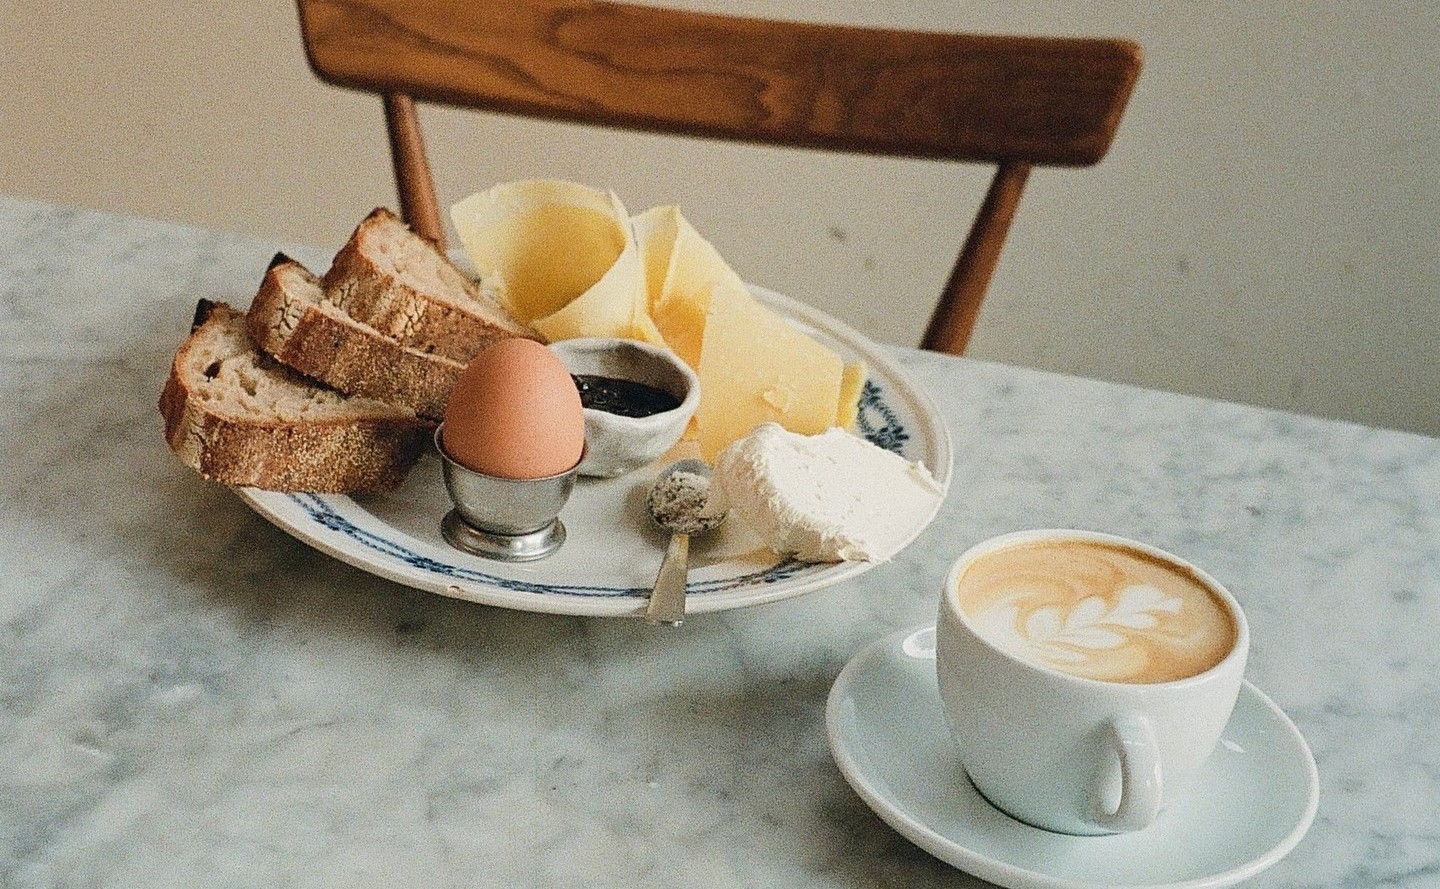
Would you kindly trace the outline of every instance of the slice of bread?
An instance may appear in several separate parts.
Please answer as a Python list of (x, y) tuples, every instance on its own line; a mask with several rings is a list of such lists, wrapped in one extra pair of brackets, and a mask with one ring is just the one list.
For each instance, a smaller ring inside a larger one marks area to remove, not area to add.
[(366, 493), (392, 489), (401, 482), (425, 446), (431, 427), (411, 411), (371, 399), (352, 397), (321, 387), (257, 351), (246, 330), (245, 316), (226, 304), (201, 301), (193, 331), (177, 351), (159, 402), (168, 444), (183, 462), (205, 477), (228, 485), (249, 486), (272, 490), (347, 493)]
[(369, 397), (407, 408), (438, 422), (443, 416), (451, 392), (465, 365), (445, 356), (413, 349), (350, 317), (336, 305), (325, 300), (321, 280), (302, 265), (281, 252), (272, 261), (246, 317), (250, 335), (260, 349), (290, 367), (346, 394)]
[(515, 319), (452, 264), (434, 244), (416, 234), (388, 209), (378, 207), (361, 222), (336, 256), (323, 279), (326, 300), (357, 321), (367, 325), (409, 347), (466, 363), (493, 340), (514, 335), (540, 340), (538, 333)]

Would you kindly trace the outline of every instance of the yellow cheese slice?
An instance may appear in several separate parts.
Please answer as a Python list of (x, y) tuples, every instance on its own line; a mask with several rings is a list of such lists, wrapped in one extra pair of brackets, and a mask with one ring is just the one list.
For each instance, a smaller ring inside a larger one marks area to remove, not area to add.
[(843, 429), (851, 429), (858, 419), (859, 402), (867, 377), (867, 369), (863, 361), (844, 365), (841, 378), (839, 401), (836, 416), (835, 425)]
[(678, 208), (672, 205), (652, 208), (631, 219), (634, 237), (639, 249), (645, 272), (648, 305), (652, 308), (660, 299), (673, 254), (680, 215)]
[[(724, 260), (714, 246), (700, 235), (676, 207), (659, 208), (664, 223), (652, 225), (654, 231), (666, 234), (673, 228), (673, 239), (663, 282), (658, 292), (652, 291), (651, 314), (658, 329), (679, 357), (698, 370), (711, 294), (718, 289), (729, 291), (745, 291), (743, 282)], [(652, 237), (657, 253), (661, 237)], [(637, 239), (644, 240), (637, 227)]]
[(758, 302), (742, 285), (735, 287), (721, 280), (712, 293), (706, 318), (698, 371), (703, 395), (695, 416), (698, 442), (703, 458), (713, 461), (721, 449), (768, 420), (800, 434), (818, 434), (835, 423), (844, 369), (840, 357)]
[(632, 339), (663, 346), (665, 341), (646, 309), (646, 292), (636, 282), (644, 279), (638, 252), (632, 243), (622, 254), (610, 271), (588, 290), (555, 313), (532, 321), (531, 326), (550, 342), (580, 337), (610, 337)]
[(478, 271), (509, 311), (551, 341), (587, 336), (630, 338), (668, 346), (699, 373), (703, 397), (691, 425), (702, 455), (712, 460), (721, 448), (768, 420), (800, 434), (816, 434), (833, 425), (852, 426), (865, 376), (864, 364), (843, 365), (840, 357), (758, 302), (709, 241), (702, 237), (674, 205), (653, 208), (631, 219), (615, 194), (560, 180), (530, 180), (502, 184), (463, 200), (450, 209), (462, 243)]
[[(629, 315), (628, 307), (635, 302), (635, 289), (644, 289), (643, 272), (638, 262), (621, 263), (622, 256), (636, 251), (627, 212), (615, 194), (560, 180), (527, 180), (500, 184), (452, 205), (451, 216), (462, 244), (480, 276), (505, 307), (521, 321), (531, 322), (557, 313), (602, 282), (607, 293), (595, 300), (605, 304), (607, 319)], [(612, 301), (622, 303), (625, 309), (608, 305)], [(616, 327), (609, 319), (603, 327)]]

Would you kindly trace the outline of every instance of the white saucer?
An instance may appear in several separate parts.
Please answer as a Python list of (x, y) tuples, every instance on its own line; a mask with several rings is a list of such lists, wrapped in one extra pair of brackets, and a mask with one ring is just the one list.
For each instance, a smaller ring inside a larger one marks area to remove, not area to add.
[(1114, 836), (1072, 837), (1044, 831), (1013, 820), (984, 801), (960, 768), (941, 710), (933, 655), (933, 626), (897, 632), (865, 648), (847, 664), (832, 688), (827, 705), (827, 727), (833, 755), (846, 780), (879, 816), (909, 840), (952, 866), (1009, 889), (1080, 889), (1084, 887), (1221, 887), (1248, 878), (1281, 859), (1300, 841), (1314, 818), (1318, 802), (1318, 775), (1309, 747), (1288, 717), (1253, 685), (1245, 682), (1229, 725), (1197, 784), (1145, 830)]

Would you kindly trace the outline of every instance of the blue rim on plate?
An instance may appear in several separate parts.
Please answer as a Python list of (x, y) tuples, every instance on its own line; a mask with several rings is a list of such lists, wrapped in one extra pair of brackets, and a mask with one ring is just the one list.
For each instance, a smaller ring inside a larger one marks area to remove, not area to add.
[[(487, 604), (540, 612), (603, 616), (641, 614), (664, 549), (664, 535), (649, 525), (643, 509), (643, 491), (659, 467), (648, 467), (615, 479), (581, 479), (560, 518), (567, 527), (567, 544), (552, 557), (532, 563), (502, 563), (464, 554), (443, 543), (438, 521), (449, 508), (434, 455), (426, 454), (397, 492), (374, 497), (270, 492), (249, 488), (236, 489), (249, 506), (279, 527), (321, 551), (364, 570), (415, 588)], [(862, 335), (813, 308), (767, 290), (752, 288), (758, 298), (787, 316), (847, 361), (864, 361), (868, 371), (855, 431), (879, 446), (925, 464), (945, 491), (951, 482), (952, 454), (949, 433), (929, 397), (912, 383), (893, 360)], [(687, 610), (696, 613), (760, 604), (820, 589), (868, 570), (872, 563), (810, 564), (761, 552), (743, 540), (709, 540), (696, 541)], [(933, 520), (934, 512), (912, 529), (911, 541)]]

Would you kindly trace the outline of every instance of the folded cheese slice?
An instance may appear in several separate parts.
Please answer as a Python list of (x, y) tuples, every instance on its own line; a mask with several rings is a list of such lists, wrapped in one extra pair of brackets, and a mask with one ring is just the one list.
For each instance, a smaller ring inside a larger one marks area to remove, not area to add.
[[(657, 327), (672, 350), (698, 372), (710, 301), (714, 291), (739, 292), (746, 290), (743, 282), (709, 241), (703, 238), (675, 206), (654, 208), (637, 218), (637, 235), (650, 270), (649, 281), (661, 280), (660, 286), (650, 290), (650, 313)], [(668, 243), (669, 249), (663, 276), (658, 275), (659, 257)]]
[[(760, 389), (712, 399), (724, 406), (697, 415), (697, 428), (708, 424), (712, 435), (700, 434), (717, 450), (730, 434), (743, 434), (765, 418), (795, 430), (818, 426), (813, 432), (832, 424), (847, 427), (855, 422), (858, 399), (866, 375), (863, 362), (842, 366), (838, 383), (830, 377), (839, 360), (827, 349), (791, 327), (777, 328), (784, 321), (755, 302), (740, 277), (674, 205), (647, 210), (635, 219), (636, 236), (647, 271), (651, 315), (667, 344), (702, 376), (702, 391), (712, 391), (721, 384), (732, 388), (752, 380)], [(782, 342), (806, 342), (794, 357), (766, 340), (767, 332), (780, 330)], [(717, 323), (720, 331), (707, 353), (704, 346)], [(740, 301), (712, 310), (714, 299)], [(805, 386), (788, 381), (817, 373)], [(832, 399), (827, 403), (802, 403), (813, 397)], [(756, 399), (761, 406), (749, 411), (742, 405)], [(757, 364), (769, 369), (759, 373)], [(712, 388), (704, 389), (708, 377)]]
[(460, 239), (483, 279), (510, 312), (550, 341), (590, 336), (627, 338), (667, 346), (699, 374), (703, 394), (691, 428), (707, 458), (764, 422), (776, 422), (796, 433), (815, 434), (833, 425), (852, 426), (865, 377), (864, 364), (845, 365), (837, 354), (759, 302), (718, 251), (673, 205), (657, 206), (631, 219), (615, 194), (560, 180), (528, 180), (497, 185), (453, 205), (451, 212)]
[(498, 185), (464, 199), (450, 209), (462, 245), (483, 280), (507, 309), (550, 341), (589, 336), (622, 337), (660, 344), (662, 337), (650, 318), (645, 273), (628, 213), (616, 194), (561, 180), (526, 180)]
[(673, 257), (677, 233), (681, 218), (678, 207), (671, 205), (654, 207), (632, 218), (632, 227), (645, 273), (647, 304), (651, 308), (662, 299), (663, 290)]

